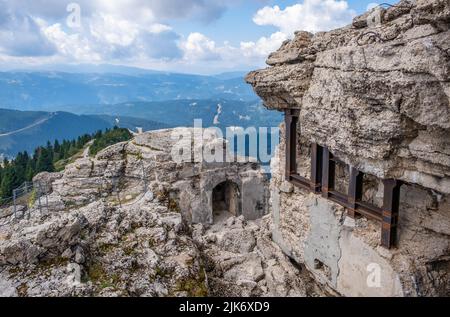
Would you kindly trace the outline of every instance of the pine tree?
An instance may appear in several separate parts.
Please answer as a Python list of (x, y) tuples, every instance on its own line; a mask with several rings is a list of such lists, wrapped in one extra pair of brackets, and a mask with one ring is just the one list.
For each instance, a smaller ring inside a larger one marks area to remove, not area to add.
[(47, 148), (40, 148), (39, 154), (36, 166), (36, 173), (44, 172), (45, 171), (50, 172), (54, 172), (54, 169), (52, 156), (50, 152)]
[(55, 140), (53, 149), (54, 151), (54, 162), (58, 161), (62, 156), (61, 155), (61, 147), (58, 141), (59, 140)]
[(91, 153), (95, 153), (112, 144), (124, 141), (129, 140), (132, 136), (128, 130), (115, 127), (112, 129), (108, 129), (104, 132), (100, 130), (93, 134), (86, 134), (72, 140), (64, 140), (60, 143), (57, 139), (53, 144), (49, 141), (45, 147), (39, 147), (35, 149), (31, 157), (27, 152), (18, 153), (15, 159), (10, 161), (5, 158), (0, 166), (0, 200), (11, 197), (13, 190), (21, 185), (26, 181), (31, 181), (35, 175), (41, 172), (55, 172), (54, 163), (60, 160), (65, 160), (71, 157), (80, 151), (90, 140), (95, 140), (91, 148)]
[(2, 183), (0, 185), (0, 191), (2, 194), (2, 198), (8, 198), (12, 196), (12, 192), (14, 188), (15, 183), (17, 183), (17, 180), (15, 176), (14, 170), (12, 166), (7, 166), (6, 170), (2, 179)]
[(33, 160), (29, 160), (26, 167), (25, 174), (25, 180), (28, 181), (32, 181), (33, 177), (35, 176), (35, 172), (34, 167)]

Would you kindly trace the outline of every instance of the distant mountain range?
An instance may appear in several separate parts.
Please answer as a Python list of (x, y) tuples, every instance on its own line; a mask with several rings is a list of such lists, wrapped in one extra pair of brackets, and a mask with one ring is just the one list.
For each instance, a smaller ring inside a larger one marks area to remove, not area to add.
[[(194, 119), (202, 119), (204, 127), (214, 126), (224, 128), (230, 126), (277, 127), (282, 119), (281, 114), (266, 109), (250, 87), (243, 81), (244, 72), (233, 72), (210, 76), (168, 73), (116, 66), (100, 66), (89, 69), (96, 73), (83, 73), (83, 66), (78, 67), (80, 72), (71, 73), (42, 71), (38, 72), (0, 72), (0, 155), (14, 156), (21, 151), (31, 151), (36, 147), (50, 141), (75, 138), (82, 134), (113, 127), (117, 123), (121, 127), (133, 130), (140, 126), (144, 131), (181, 126), (193, 126)], [(107, 72), (114, 70), (121, 73)]]
[(131, 102), (113, 105), (94, 105), (65, 109), (79, 113), (61, 112), (23, 111), (0, 109), (0, 153), (11, 157), (24, 150), (31, 151), (36, 147), (50, 141), (74, 138), (85, 133), (91, 133), (101, 129), (111, 128), (116, 125), (135, 131), (139, 127), (145, 131), (182, 126), (192, 127), (195, 119), (202, 119), (204, 128), (214, 126), (223, 129), (230, 126), (250, 127), (273, 127), (278, 126), (282, 119), (281, 115), (267, 110), (258, 102), (247, 102), (232, 100), (216, 99), (218, 100), (178, 100), (158, 102)]
[[(101, 74), (119, 74), (131, 76), (150, 74), (175, 74), (172, 72), (148, 69), (120, 65), (104, 64), (84, 64), (62, 64), (40, 65), (35, 67), (28, 65), (24, 69), (7, 67), (7, 65), (1, 65), (0, 72), (25, 72), (30, 73), (43, 72), (52, 73), (56, 72), (63, 73)], [(247, 70), (226, 72), (207, 76), (208, 77), (213, 77), (221, 79), (242, 78), (253, 68)], [(188, 74), (191, 75), (198, 76), (194, 74)]]
[(244, 127), (253, 126), (277, 126), (281, 120), (281, 116), (276, 112), (270, 111), (265, 108), (260, 101), (245, 101), (222, 99), (211, 99), (203, 100), (194, 99), (190, 100), (175, 100), (148, 102), (131, 102), (109, 105), (66, 106), (65, 110), (73, 113), (82, 114), (106, 114), (114, 116), (123, 116), (139, 118), (163, 123), (172, 126), (192, 126), (195, 119), (202, 119), (205, 126), (240, 126)]
[(245, 83), (242, 73), (228, 73), (215, 76), (205, 76), (144, 71), (140, 73), (136, 72), (132, 75), (109, 73), (73, 73), (51, 72), (0, 72), (0, 107), (5, 109), (58, 111), (65, 110), (65, 106), (74, 106), (92, 104), (115, 104), (132, 101), (161, 101), (187, 99), (224, 99), (246, 101), (258, 100), (250, 86)]
[(141, 127), (145, 130), (153, 130), (167, 128), (168, 125), (138, 118), (118, 117), (113, 117), (105, 115), (76, 115), (65, 112), (26, 112), (11, 110), (0, 109), (0, 154), (9, 157), (14, 157), (18, 152), (27, 151), (31, 154), (37, 146), (45, 145), (48, 140), (52, 142), (57, 139), (61, 141), (64, 139), (71, 140), (83, 134), (114, 127), (118, 122), (121, 127), (127, 128), (135, 130), (137, 127)]

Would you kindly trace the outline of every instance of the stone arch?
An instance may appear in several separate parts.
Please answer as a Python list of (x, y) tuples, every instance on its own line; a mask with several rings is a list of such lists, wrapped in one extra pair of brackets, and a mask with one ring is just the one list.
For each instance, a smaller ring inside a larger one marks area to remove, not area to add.
[[(192, 222), (195, 223), (209, 224), (213, 224), (213, 191), (216, 187), (222, 183), (227, 182), (232, 182), (238, 186), (240, 193), (243, 193), (243, 184), (241, 179), (237, 173), (233, 175), (227, 174), (225, 170), (221, 171), (213, 170), (215, 171), (210, 171), (204, 172), (199, 182), (199, 191), (200, 199), (198, 205), (192, 208)], [(244, 209), (243, 205), (242, 196), (241, 194), (240, 204), (240, 208), (241, 214), (243, 214), (242, 210)]]
[(214, 223), (220, 222), (232, 216), (238, 217), (238, 216), (242, 215), (242, 192), (240, 186), (236, 183), (230, 180), (226, 180), (218, 184), (214, 187), (212, 191), (211, 204), (213, 220)]

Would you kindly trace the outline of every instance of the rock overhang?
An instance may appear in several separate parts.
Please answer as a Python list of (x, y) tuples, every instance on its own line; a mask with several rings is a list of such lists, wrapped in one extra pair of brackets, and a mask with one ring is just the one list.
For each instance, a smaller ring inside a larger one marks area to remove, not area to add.
[(450, 2), (443, 0), (423, 1), (400, 1), (396, 6), (378, 11), (380, 24), (372, 25), (370, 18), (374, 10), (355, 18), (352, 24), (341, 29), (313, 34), (306, 32), (297, 32), (291, 41), (286, 41), (277, 52), (271, 54), (267, 60), (268, 68), (250, 73), (246, 78), (269, 109), (277, 110), (298, 109), (301, 134), (307, 141), (327, 147), (344, 161), (366, 173), (382, 178), (394, 178), (421, 185), (443, 193), (450, 193)]

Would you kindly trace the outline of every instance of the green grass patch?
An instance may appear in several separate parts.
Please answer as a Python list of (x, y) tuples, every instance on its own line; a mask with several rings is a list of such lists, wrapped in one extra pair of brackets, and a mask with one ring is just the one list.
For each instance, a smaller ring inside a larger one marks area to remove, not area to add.
[(90, 147), (89, 152), (91, 156), (94, 156), (102, 150), (114, 144), (131, 140), (133, 137), (131, 133), (128, 129), (119, 128), (115, 127), (114, 129), (108, 130), (99, 137), (95, 139), (93, 143)]

